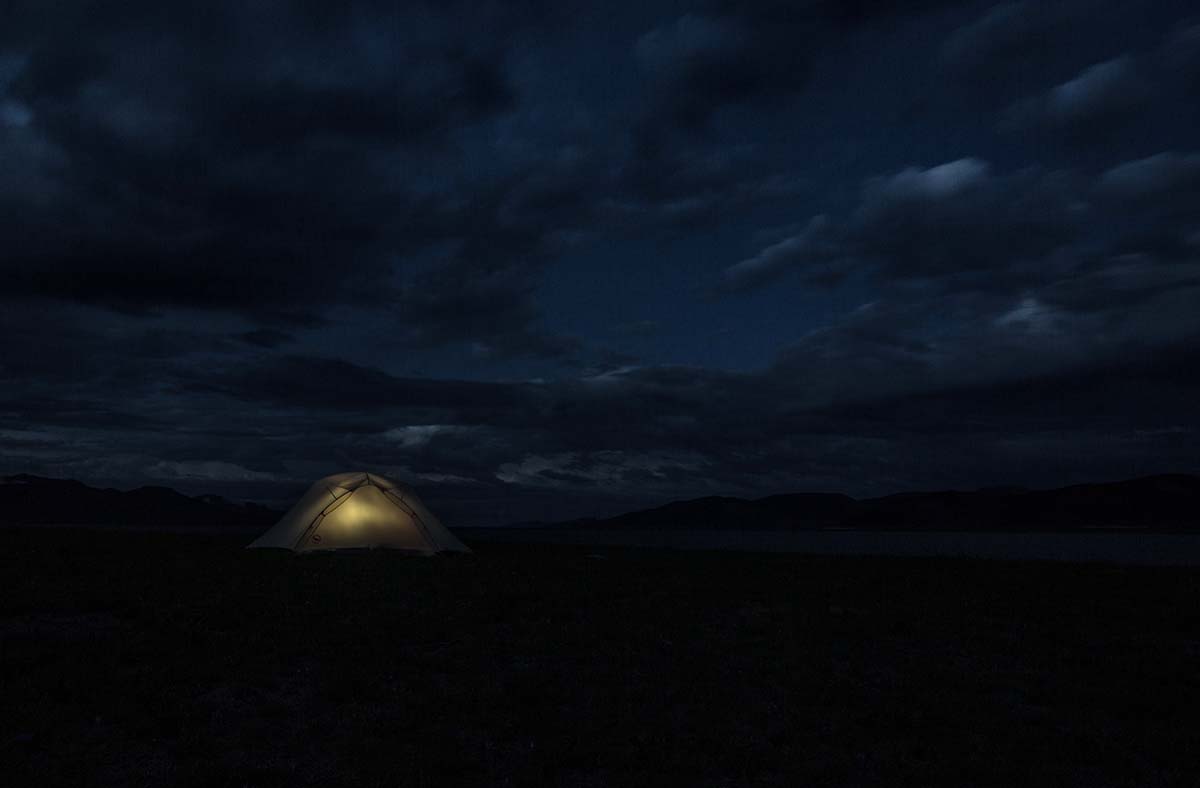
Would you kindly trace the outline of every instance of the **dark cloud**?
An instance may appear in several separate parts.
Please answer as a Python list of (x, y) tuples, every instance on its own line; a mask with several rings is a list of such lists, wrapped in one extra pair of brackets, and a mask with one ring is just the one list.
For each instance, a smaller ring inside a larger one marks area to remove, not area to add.
[(205, 119), (212, 124), (212, 136), (235, 141), (240, 148), (263, 148), (308, 142), (351, 141), (369, 144), (411, 144), (430, 141), (461, 124), (468, 123), (511, 108), (517, 100), (512, 88), (505, 82), (501, 64), (484, 59), (449, 61), (435, 83), (393, 86), (385, 82), (369, 90), (359, 85), (307, 85), (293, 79), (260, 85), (240, 96), (222, 85), (220, 112)]
[(1042, 3), (1025, 0), (1021, 2), (1006, 2), (993, 5), (980, 16), (955, 30), (942, 45), (943, 56), (954, 68), (963, 70), (974, 79), (996, 79), (1005, 71), (1019, 71), (1045, 64), (1062, 36), (1071, 30), (1074, 14), (1079, 11), (1077, 3)]
[(661, 118), (677, 128), (694, 130), (706, 127), (714, 113), (725, 107), (743, 105), (791, 96), (801, 91), (807, 82), (809, 66), (804, 43), (791, 38), (777, 28), (760, 27), (747, 19), (685, 15), (666, 26), (647, 33), (637, 43), (637, 54), (651, 78), (659, 83), (650, 122), (655, 123)]
[[(1135, 445), (1157, 451), (1155, 468), (1183, 461), (1197, 384), (1189, 343), (1129, 363), (1117, 347), (1106, 351), (1107, 362), (1065, 340), (1078, 335), (1028, 305), (990, 305), (994, 319), (981, 326), (965, 317), (990, 307), (969, 299), (948, 310), (963, 320), (955, 336), (931, 318), (928, 304), (870, 309), (837, 329), (807, 338), (762, 373), (731, 374), (686, 367), (635, 368), (582, 379), (542, 383), (493, 383), (399, 378), (368, 367), (313, 356), (169, 368), (153, 386), (143, 383), (117, 398), (90, 401), (6, 400), (0, 404), (0, 427), (21, 443), (7, 443), (6, 464), (92, 477), (154, 478), (224, 490), (256, 485), (282, 489), (336, 466), (363, 464), (401, 474), (439, 498), (447, 495), (460, 517), (495, 522), (491, 506), (463, 502), (505, 498), (511, 518), (534, 517), (537, 509), (519, 503), (529, 490), (568, 496), (591, 491), (580, 507), (617, 506), (657, 496), (700, 495), (714, 490), (745, 494), (835, 486), (861, 493), (963, 480), (984, 466), (1013, 469), (996, 458), (1008, 451), (1068, 467), (1067, 456), (1039, 453), (1038, 446), (1084, 435), (1096, 446), (1121, 447), (1131, 454), (1096, 462), (1087, 470), (1120, 475), (1139, 457)], [(190, 415), (185, 424), (174, 421), (181, 407)], [(42, 433), (28, 433), (29, 423), (43, 424)], [(165, 383), (170, 397), (153, 396)], [(1140, 408), (1152, 396), (1153, 412)]]
[(1029, 278), (1051, 275), (1065, 263), (1053, 257), (1060, 248), (1077, 238), (1088, 213), (1084, 180), (1067, 173), (1030, 170), (997, 175), (985, 161), (967, 158), (927, 168), (909, 167), (895, 174), (868, 179), (861, 188), (858, 204), (850, 214), (840, 220), (818, 215), (801, 231), (732, 266), (724, 271), (726, 289), (743, 290), (769, 282), (791, 267), (802, 270), (810, 281), (834, 285), (852, 269), (872, 269), (885, 279), (936, 282), (940, 287), (969, 288), (1019, 283)]
[[(941, 288), (1002, 292), (1056, 281), (1069, 276), (1099, 276), (1105, 270), (1128, 267), (1135, 258), (1143, 268), (1195, 259), (1195, 211), (1200, 205), (1200, 178), (1195, 155), (1169, 152), (1112, 166), (1093, 180), (1079, 173), (1027, 170), (1001, 175), (981, 160), (963, 159), (926, 169), (912, 168), (864, 182), (856, 208), (841, 220), (819, 215), (801, 230), (724, 271), (725, 289), (744, 290), (767, 283), (789, 270), (800, 270), (809, 282), (835, 284), (848, 270), (871, 270), (886, 282), (908, 280), (933, 284)], [(1095, 281), (1097, 292), (1113, 291)]]
[[(9, 251), (2, 266), (10, 295), (49, 297), (143, 312), (174, 306), (230, 311), (273, 323), (280, 314), (314, 315), (340, 303), (381, 303), (396, 295), (390, 280), (394, 256), (449, 236), (470, 217), (454, 197), (423, 194), (405, 170), (412, 157), (450, 153), (457, 133), (514, 108), (517, 96), (505, 73), (504, 53), (488, 46), (468, 48), (443, 36), (426, 46), (373, 27), (368, 16), (341, 15), (315, 23), (282, 11), (273, 29), (260, 26), (272, 19), (219, 5), (166, 16), (144, 7), (145, 13), (76, 15), (62, 28), (42, 28), (35, 10), (16, 18), (37, 30), (31, 51), (8, 66), (7, 143), (25, 156), (27, 175), (0, 199), (18, 207), (0, 227), (0, 240)], [(327, 63), (297, 56), (307, 50), (329, 55)], [(229, 36), (211, 35), (225, 23)]]
[(1165, 152), (1153, 156), (1116, 165), (1104, 173), (1100, 181), (1100, 188), (1106, 195), (1131, 202), (1149, 199), (1174, 204), (1180, 204), (1189, 210), (1200, 198), (1200, 154), (1182, 154), (1175, 152)]
[(1102, 174), (1097, 187), (1098, 196), (1108, 210), (1113, 226), (1120, 231), (1115, 245), (1118, 251), (1130, 255), (1149, 255), (1162, 260), (1185, 264), (1194, 261), (1200, 252), (1199, 222), (1197, 211), (1200, 207), (1200, 155), (1193, 153), (1164, 152), (1156, 155), (1116, 165)]
[(149, 482), (284, 501), (315, 476), (352, 467), (373, 467), (415, 483), (454, 521), (546, 519), (612, 511), (674, 497), (834, 488), (862, 494), (931, 486), (1061, 482), (1195, 468), (1200, 237), (1196, 23), (1174, 4), (868, 2), (649, 3), (598, 8), (569, 3), (170, 4), (138, 2), (103, 8), (91, 3), (9, 3), (0, 37), (0, 378), (0, 469), (58, 474), (125, 486)]
[(1181, 78), (1184, 83), (1193, 89), (1200, 87), (1200, 20), (1193, 20), (1179, 24), (1168, 36), (1160, 52), (1161, 62), (1167, 72)]
[(864, 185), (861, 201), (851, 221), (852, 242), (862, 255), (879, 260), (886, 275), (902, 278), (933, 278), (973, 281), (978, 271), (988, 276), (1020, 275), (1023, 267), (1040, 262), (1077, 232), (1076, 226), (1087, 206), (1075, 200), (1077, 186), (1069, 174), (1031, 170), (995, 175), (987, 163), (974, 159), (962, 159), (926, 169), (910, 168), (890, 176), (872, 179)]
[[(54, 21), (33, 5), (16, 15), (13, 36), (23, 47), (5, 60), (4, 146), (21, 165), (0, 196), (10, 219), (0, 223), (0, 243), (10, 250), (0, 267), (10, 296), (66, 300), (147, 315), (179, 307), (238, 314), (260, 324), (315, 324), (336, 307), (378, 309), (395, 323), (394, 333), (417, 349), (462, 344), (491, 359), (524, 356), (575, 361), (581, 342), (545, 329), (532, 294), (547, 263), (574, 243), (662, 226), (686, 226), (788, 194), (788, 177), (740, 157), (640, 147), (627, 159), (621, 145), (593, 147), (584, 154), (488, 163), (469, 138), (483, 123), (497, 123), (521, 107), (507, 52), (493, 33), (543, 25), (537, 9), (479, 6), (466, 26), (451, 13), (368, 5), (341, 14), (192, 4), (171, 15), (143, 3), (117, 13), (92, 14), (72, 5)], [(763, 95), (772, 94), (770, 63), (759, 64)]]
[(1089, 66), (1072, 79), (1056, 86), (1043, 95), (1015, 103), (1006, 113), (1006, 123), (1017, 128), (1039, 126), (1065, 130), (1080, 138), (1108, 133), (1140, 111), (1150, 99), (1150, 90), (1144, 79), (1138, 74), (1134, 59), (1127, 55)]
[[(724, 272), (724, 288), (741, 291), (768, 286), (790, 271), (799, 271), (808, 285), (838, 286), (840, 274), (871, 272), (881, 294), (832, 325), (808, 334), (783, 353), (767, 376), (774, 381), (805, 381), (787, 395), (806, 430), (826, 435), (825, 428), (871, 444), (877, 472), (928, 473), (967, 434), (977, 453), (957, 455), (964, 468), (998, 467), (1023, 456), (1040, 473), (1057, 472), (1075, 462), (1101, 475), (1155, 467), (1141, 452), (1152, 444), (1177, 463), (1198, 434), (1184, 404), (1195, 391), (1190, 359), (1200, 328), (1194, 305), (1200, 297), (1200, 249), (1193, 240), (1197, 206), (1191, 154), (1165, 153), (1118, 164), (1092, 177), (1066, 171), (998, 173), (981, 161), (966, 159), (927, 169), (913, 168), (865, 181), (855, 205), (842, 217), (821, 216)], [(1078, 463), (1070, 453), (1073, 439), (1099, 453), (1094, 463)], [(904, 466), (897, 448), (904, 439), (924, 466)]]
[(274, 348), (286, 344), (292, 340), (292, 336), (284, 332), (272, 329), (258, 329), (242, 332), (237, 335), (238, 339), (250, 345), (266, 348)]
[(823, 264), (832, 263), (833, 267), (827, 275), (835, 282), (842, 274), (836, 267), (845, 251), (837, 239), (832, 237), (829, 219), (822, 214), (812, 218), (800, 232), (770, 245), (755, 255), (731, 266), (725, 270), (721, 289), (732, 292), (744, 291), (767, 284), (794, 267), (804, 266), (812, 278), (820, 278), (818, 271)]
[(646, 76), (653, 85), (649, 106), (640, 124), (640, 134), (656, 139), (675, 131), (695, 133), (707, 130), (716, 114), (731, 108), (759, 114), (795, 104), (808, 86), (811, 76), (813, 54), (828, 45), (831, 39), (866, 26), (916, 16), (952, 5), (946, 0), (900, 3), (887, 0), (842, 0), (826, 2), (786, 3), (769, 0), (747, 3), (719, 3), (709, 10), (686, 13), (640, 36), (635, 50)]
[(506, 406), (513, 391), (509, 387), (491, 383), (397, 378), (380, 370), (337, 359), (301, 356), (270, 357), (250, 364), (236, 363), (222, 369), (214, 369), (185, 382), (194, 391), (219, 393), (237, 399), (295, 408), (331, 408), (350, 412), (382, 407), (422, 409), (446, 408), (464, 412)]

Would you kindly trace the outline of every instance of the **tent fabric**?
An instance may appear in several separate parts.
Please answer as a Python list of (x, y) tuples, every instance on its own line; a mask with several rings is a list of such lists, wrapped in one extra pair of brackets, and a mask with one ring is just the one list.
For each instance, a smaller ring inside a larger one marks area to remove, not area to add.
[(299, 501), (268, 531), (247, 547), (254, 548), (282, 548), (300, 552), (353, 548), (382, 547), (424, 554), (447, 551), (470, 552), (423, 504), (410, 488), (380, 475), (363, 472), (335, 474), (317, 481)]

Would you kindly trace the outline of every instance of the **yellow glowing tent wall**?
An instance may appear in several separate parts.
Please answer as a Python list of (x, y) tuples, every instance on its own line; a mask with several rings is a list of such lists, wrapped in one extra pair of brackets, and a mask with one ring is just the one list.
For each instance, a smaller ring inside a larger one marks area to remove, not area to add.
[(428, 554), (444, 551), (470, 552), (421, 502), (409, 488), (379, 475), (358, 472), (333, 475), (317, 481), (280, 521), (248, 547), (255, 548), (265, 547), (290, 549), (299, 552), (348, 548), (383, 547)]

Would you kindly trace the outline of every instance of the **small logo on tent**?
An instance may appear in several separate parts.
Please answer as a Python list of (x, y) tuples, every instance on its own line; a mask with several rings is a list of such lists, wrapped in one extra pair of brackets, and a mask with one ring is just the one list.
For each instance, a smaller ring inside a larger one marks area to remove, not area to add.
[(318, 542), (318, 544), (321, 540), (321, 536), (319, 534), (315, 534), (312, 538), (313, 543), (314, 542)]

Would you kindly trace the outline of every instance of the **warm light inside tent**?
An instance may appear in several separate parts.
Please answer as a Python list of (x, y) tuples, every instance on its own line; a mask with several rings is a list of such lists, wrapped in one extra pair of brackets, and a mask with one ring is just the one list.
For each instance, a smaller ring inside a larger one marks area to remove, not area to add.
[(408, 511), (401, 508), (376, 485), (362, 485), (328, 508), (322, 521), (311, 536), (321, 536), (320, 547), (326, 549), (344, 546), (360, 546), (382, 544), (411, 549), (423, 549), (425, 538), (420, 527)]
[(424, 553), (467, 550), (420, 502), (412, 492), (390, 480), (363, 473), (349, 473), (327, 477), (314, 484), (309, 491), (271, 530), (251, 545), (257, 547), (282, 547), (299, 551), (373, 547), (387, 547)]
[(369, 513), (360, 500), (356, 499), (352, 493), (348, 500), (337, 510), (339, 526), (347, 531), (361, 530), (368, 517)]

